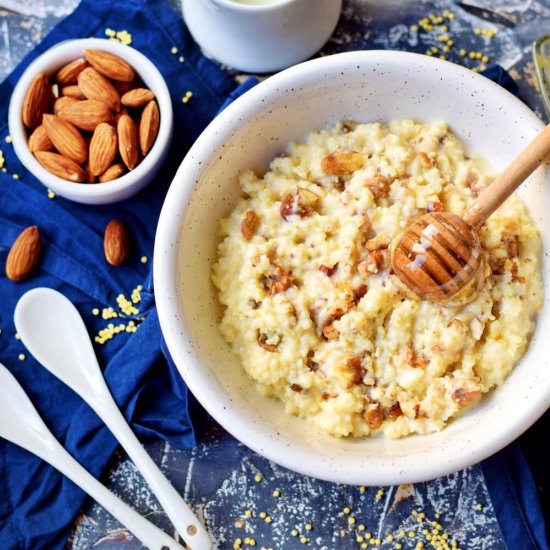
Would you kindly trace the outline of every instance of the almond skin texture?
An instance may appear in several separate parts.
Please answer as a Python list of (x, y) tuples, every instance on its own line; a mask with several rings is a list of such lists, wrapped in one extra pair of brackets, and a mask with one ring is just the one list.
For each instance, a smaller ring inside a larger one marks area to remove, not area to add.
[(90, 144), (89, 153), (89, 166), (91, 175), (98, 176), (104, 173), (111, 165), (115, 158), (118, 150), (118, 144), (117, 133), (113, 127), (106, 123), (102, 123), (95, 128)]
[(33, 153), (37, 151), (48, 151), (53, 150), (54, 146), (47, 133), (43, 124), (35, 129), (31, 135), (28, 141), (28, 145), (29, 149)]
[(65, 86), (78, 83), (77, 82), (79, 74), (88, 66), (87, 60), (80, 58), (69, 63), (60, 69), (57, 73), (55, 77), (55, 81), (61, 86)]
[(100, 73), (108, 78), (119, 81), (128, 82), (132, 81), (135, 75), (134, 71), (130, 65), (117, 56), (100, 50), (85, 50), (84, 55), (87, 61)]
[(139, 159), (138, 140), (138, 130), (132, 118), (128, 115), (124, 115), (119, 118), (117, 128), (119, 152), (124, 163), (131, 171), (137, 164)]
[(105, 102), (113, 111), (118, 112), (120, 109), (120, 98), (118, 92), (110, 82), (102, 75), (92, 67), (88, 67), (82, 71), (78, 77), (78, 86), (87, 99), (94, 99)]
[(105, 122), (109, 123), (112, 122), (112, 114), (108, 107), (105, 103), (95, 100), (84, 100), (68, 104), (61, 109), (57, 115), (70, 122), (76, 127), (86, 131), (93, 131), (100, 123)]
[(160, 122), (160, 116), (158, 107), (155, 100), (151, 100), (144, 108), (141, 116), (139, 130), (140, 146), (142, 154), (145, 155), (149, 152), (155, 141), (157, 136)]
[(61, 92), (62, 96), (66, 97), (70, 97), (78, 100), (87, 99), (78, 85), (71, 85), (67, 86), (61, 88)]
[(75, 98), (64, 96), (62, 96), (56, 99), (53, 107), (53, 111), (55, 115), (58, 115), (60, 110), (66, 106), (72, 103), (78, 102), (79, 100)]
[(54, 100), (51, 84), (47, 76), (40, 72), (32, 81), (27, 91), (23, 102), (22, 113), (22, 120), (26, 127), (33, 128), (38, 127), (42, 122), (42, 118), (43, 114), (50, 111)]
[(43, 125), (50, 139), (59, 153), (80, 165), (87, 159), (88, 153), (86, 144), (81, 134), (73, 124), (55, 115), (45, 114), (43, 118)]
[(125, 263), (130, 256), (131, 248), (131, 238), (129, 230), (126, 224), (120, 220), (116, 219), (112, 219), (108, 224), (105, 231), (104, 240), (104, 251), (107, 262), (114, 266), (119, 266)]
[(155, 98), (154, 93), (150, 90), (146, 88), (137, 88), (127, 92), (122, 96), (121, 101), (124, 106), (132, 108), (137, 108), (141, 107), (149, 102)]
[(46, 170), (63, 179), (74, 182), (84, 182), (86, 178), (86, 175), (83, 169), (73, 161), (63, 156), (56, 153), (40, 151), (36, 151), (35, 156), (39, 162)]
[(107, 169), (104, 173), (100, 175), (99, 180), (100, 183), (104, 183), (115, 180), (123, 175), (126, 171), (126, 167), (122, 164), (114, 164)]
[(31, 226), (22, 231), (15, 241), (10, 250), (7, 257), (5, 269), (7, 277), (11, 280), (17, 282), (23, 281), (29, 278), (36, 270), (39, 263), (41, 252), (41, 242), (39, 229), (35, 226)]

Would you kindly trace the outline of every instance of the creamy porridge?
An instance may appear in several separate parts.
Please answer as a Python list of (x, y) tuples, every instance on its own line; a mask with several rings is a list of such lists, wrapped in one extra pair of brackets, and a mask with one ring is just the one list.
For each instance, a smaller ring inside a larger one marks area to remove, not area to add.
[(486, 263), (486, 281), (477, 298), (466, 306), (451, 308), (418, 299), (389, 271), (389, 242), (417, 216), (438, 209), (460, 214), (492, 180), (481, 157), (469, 155), (444, 122), (423, 124), (410, 120), (394, 120), (387, 125), (340, 123), (333, 129), (311, 133), (305, 143), (291, 143), (286, 154), (276, 157), (262, 178), (247, 170), (240, 177), (243, 196), (232, 214), (221, 222), (221, 243), (212, 278), (225, 309), (220, 330), (262, 393), (282, 400), (287, 413), (307, 418), (331, 435), (362, 437), (382, 431), (389, 438), (441, 430), (449, 420), (501, 383), (527, 348), (542, 301), (540, 265), (541, 240), (521, 200), (514, 195), (492, 215), (479, 232)]

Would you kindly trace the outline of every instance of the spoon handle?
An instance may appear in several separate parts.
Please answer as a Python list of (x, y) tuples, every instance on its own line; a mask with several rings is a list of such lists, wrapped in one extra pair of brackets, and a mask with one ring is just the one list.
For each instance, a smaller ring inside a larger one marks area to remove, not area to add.
[(550, 123), (537, 136), (511, 163), (479, 196), (475, 202), (467, 209), (463, 216), (463, 220), (476, 231), (486, 220), (515, 190), (535, 169), (545, 161), (550, 151)]
[(145, 450), (129, 426), (116, 404), (105, 383), (105, 391), (101, 391), (101, 399), (88, 400), (89, 404), (108, 427), (130, 457), (145, 479), (174, 526), (187, 545), (194, 550), (208, 550), (212, 548), (210, 537), (193, 512), (177, 492)]
[(0, 436), (36, 455), (51, 465), (71, 480), (110, 513), (150, 550), (184, 550), (182, 546), (162, 530), (147, 520), (113, 494), (76, 461), (59, 443), (44, 423), (25, 392), (10, 372), (0, 363), (0, 383), (4, 394), (0, 408)]

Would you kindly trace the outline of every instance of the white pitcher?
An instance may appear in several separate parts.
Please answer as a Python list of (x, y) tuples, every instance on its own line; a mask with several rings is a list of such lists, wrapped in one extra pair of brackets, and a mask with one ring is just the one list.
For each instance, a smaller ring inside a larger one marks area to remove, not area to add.
[(185, 21), (193, 37), (207, 55), (229, 66), (245, 72), (262, 73), (278, 71), (308, 58), (318, 51), (330, 37), (337, 23), (343, 0), (182, 0), (183, 13)]

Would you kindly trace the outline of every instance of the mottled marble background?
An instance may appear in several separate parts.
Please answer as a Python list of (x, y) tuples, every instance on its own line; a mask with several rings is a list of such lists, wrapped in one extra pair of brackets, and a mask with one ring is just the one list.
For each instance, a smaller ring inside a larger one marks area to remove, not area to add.
[[(198, 448), (183, 452), (162, 444), (147, 446), (149, 451), (175, 486), (205, 522), (217, 548), (297, 549), (304, 548), (331, 550), (380, 547), (386, 549), (459, 548), (471, 550), (506, 549), (487, 491), (480, 467), (475, 466), (432, 482), (394, 487), (359, 488), (332, 484), (297, 475), (258, 456), (240, 444), (215, 424), (207, 421)], [(530, 54), (532, 39), (550, 32), (550, 1), (512, 0), (491, 0), (477, 3), (499, 13), (506, 25), (496, 24), (466, 10), (450, 0), (425, 1), (385, 0), (345, 0), (341, 21), (334, 35), (320, 55), (366, 48), (407, 50), (439, 56), (477, 70), (497, 63), (508, 69), (518, 82), (525, 101), (542, 116), (542, 106)], [(74, 0), (0, 0), (0, 81), (4, 78), (58, 20), (71, 12), (78, 3)], [(138, 542), (97, 505), (91, 503), (76, 523), (67, 547), (75, 550), (113, 550), (142, 548)], [(103, 481), (142, 514), (171, 532), (169, 521), (130, 461), (121, 453), (114, 457), (110, 471)], [(453, 17), (432, 28), (422, 28), (425, 17), (450, 12)], [(170, 0), (166, 4), (179, 11), (178, 1)]]

